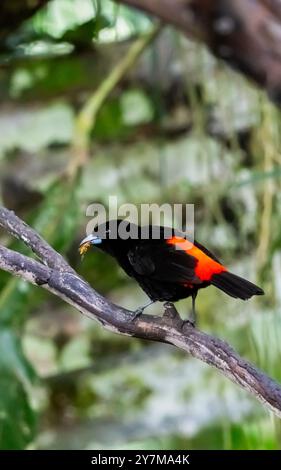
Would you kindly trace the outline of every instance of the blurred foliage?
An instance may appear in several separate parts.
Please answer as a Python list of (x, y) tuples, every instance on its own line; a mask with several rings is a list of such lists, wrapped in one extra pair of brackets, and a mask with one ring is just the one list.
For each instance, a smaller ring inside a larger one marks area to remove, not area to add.
[(32, 368), (23, 355), (22, 349), (19, 340), (11, 330), (1, 327), (0, 338), (0, 367), (1, 385), (2, 391), (0, 399), (0, 445), (1, 449), (16, 449), (23, 448), (35, 437), (36, 423), (36, 414), (32, 402), (32, 386), (35, 380), (35, 374)]
[[(134, 39), (149, 31), (152, 22), (146, 16), (107, 0), (50, 0), (44, 7), (0, 39), (0, 126), (0, 196), (5, 204), (14, 209), (43, 235), (101, 293), (120, 305), (133, 309), (145, 302), (145, 296), (109, 257), (94, 251), (81, 260), (76, 250), (90, 217), (84, 215), (89, 204), (98, 202), (108, 206), (108, 195), (118, 195), (118, 203), (195, 203), (196, 236), (238, 273), (262, 284), (267, 296), (244, 303), (236, 301), (211, 288), (201, 293), (198, 300), (201, 327), (225, 339), (275, 379), (280, 381), (281, 337), (281, 212), (280, 208), (281, 144), (280, 114), (258, 90), (211, 57), (206, 50), (167, 28), (145, 52), (138, 62), (110, 95), (99, 112), (91, 133), (90, 158), (82, 170), (71, 177), (68, 171), (76, 157), (74, 143), (77, 116), (89, 98), (124, 56)], [(49, 448), (234, 449), (279, 449), (281, 440), (280, 425), (253, 399), (213, 371), (173, 348), (110, 334), (57, 299), (19, 280), (0, 272), (0, 445), (2, 449)], [(23, 245), (0, 233), (0, 242), (14, 249), (31, 254)], [(189, 302), (179, 302), (179, 311), (186, 318)], [(159, 305), (150, 311), (159, 314)]]

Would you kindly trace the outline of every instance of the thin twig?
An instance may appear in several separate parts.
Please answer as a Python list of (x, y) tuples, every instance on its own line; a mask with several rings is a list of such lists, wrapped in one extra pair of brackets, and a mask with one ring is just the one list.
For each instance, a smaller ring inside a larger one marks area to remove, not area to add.
[(90, 133), (94, 129), (97, 116), (102, 106), (113, 90), (128, 72), (135, 64), (141, 55), (148, 46), (155, 38), (161, 30), (161, 25), (159, 24), (152, 27), (150, 31), (137, 39), (129, 48), (125, 55), (116, 65), (95, 91), (88, 99), (80, 111), (76, 119), (75, 129), (73, 141), (72, 150), (74, 157), (71, 162), (68, 171), (71, 175), (77, 166), (83, 166), (88, 158)]
[[(0, 247), (0, 268), (14, 275), (18, 276), (51, 292), (71, 305), (90, 318), (99, 321), (106, 329), (121, 334), (159, 342), (171, 344), (185, 351), (205, 363), (215, 367), (225, 376), (253, 395), (277, 416), (281, 419), (281, 386), (249, 362), (240, 357), (227, 343), (190, 326), (182, 321), (175, 310), (167, 310), (162, 318), (147, 315), (143, 315), (137, 319), (132, 321), (132, 312), (113, 304), (99, 294), (85, 281), (78, 276), (71, 268), (65, 270), (66, 260), (61, 270), (61, 256), (54, 251), (37, 233), (18, 218), (11, 211), (0, 209), (0, 225), (5, 228), (11, 234), (24, 241), (26, 245), (34, 249), (34, 240), (36, 240), (36, 252), (48, 266), (4, 247)], [(57, 255), (57, 262), (53, 259)]]
[[(267, 264), (270, 258), (269, 249), (272, 236), (272, 225), (273, 207), (275, 191), (275, 184), (274, 179), (270, 178), (264, 180), (263, 189), (262, 208), (259, 233), (259, 240), (256, 258), (258, 262), (258, 272), (261, 273)], [(274, 161), (277, 156), (279, 144), (279, 128), (276, 133), (276, 123), (278, 120), (278, 116), (273, 116), (272, 113), (276, 110), (273, 110), (268, 103), (265, 103), (263, 110), (263, 120), (257, 140), (258, 150), (264, 156), (264, 173), (272, 172), (274, 169)]]

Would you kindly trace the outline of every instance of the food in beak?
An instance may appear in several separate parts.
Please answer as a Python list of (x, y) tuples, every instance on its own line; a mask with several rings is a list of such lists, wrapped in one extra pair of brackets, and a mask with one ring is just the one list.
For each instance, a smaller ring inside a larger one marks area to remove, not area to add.
[(79, 250), (80, 255), (83, 256), (89, 249), (91, 245), (91, 242), (88, 241), (80, 245)]

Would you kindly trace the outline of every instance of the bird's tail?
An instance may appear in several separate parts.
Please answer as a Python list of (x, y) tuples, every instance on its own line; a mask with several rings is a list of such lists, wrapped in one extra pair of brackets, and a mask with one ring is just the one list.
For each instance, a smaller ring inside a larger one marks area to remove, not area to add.
[(249, 299), (254, 295), (263, 295), (264, 291), (260, 288), (247, 280), (240, 277), (227, 271), (224, 271), (220, 273), (212, 276), (211, 284), (215, 286), (227, 294), (235, 298), (239, 298), (245, 300)]

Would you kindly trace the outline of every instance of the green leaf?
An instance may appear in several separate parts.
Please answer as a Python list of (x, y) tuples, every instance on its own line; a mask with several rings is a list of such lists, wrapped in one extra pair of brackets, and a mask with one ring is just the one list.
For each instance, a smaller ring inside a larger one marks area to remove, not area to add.
[(237, 188), (241, 187), (245, 185), (250, 185), (259, 183), (263, 183), (265, 179), (279, 179), (281, 176), (281, 170), (280, 166), (277, 166), (272, 169), (268, 171), (264, 171), (254, 170), (250, 172), (248, 177), (244, 177), (237, 181), (233, 183), (232, 187)]
[(123, 119), (125, 124), (130, 126), (138, 125), (142, 123), (150, 122), (153, 118), (153, 110), (150, 102), (146, 95), (140, 90), (135, 89), (125, 92), (122, 96), (122, 103)]
[(127, 137), (129, 133), (127, 128), (124, 124), (123, 120), (122, 111), (119, 98), (112, 98), (105, 103), (102, 107), (98, 114), (98, 118), (95, 126), (93, 130), (92, 135), (96, 139), (105, 140), (109, 140), (118, 138)]
[(36, 377), (34, 372), (24, 357), (22, 351), (20, 343), (14, 334), (5, 328), (0, 331), (0, 387), (1, 391), (0, 398), (0, 449), (24, 449), (28, 443), (30, 443), (34, 437), (36, 429), (36, 413), (31, 404), (31, 387)]
[(97, 37), (99, 31), (109, 26), (110, 24), (106, 17), (102, 15), (98, 15), (97, 17), (77, 26), (73, 29), (67, 30), (61, 38), (61, 40), (72, 43), (76, 46), (81, 47), (85, 47), (91, 45), (93, 38)]

